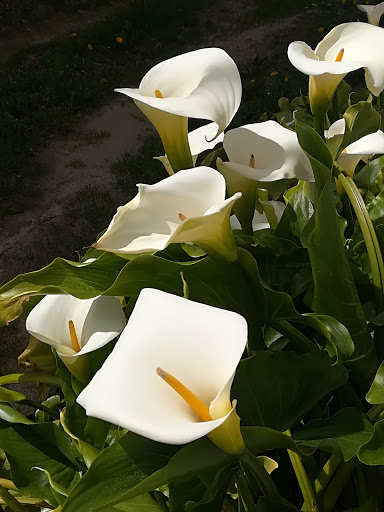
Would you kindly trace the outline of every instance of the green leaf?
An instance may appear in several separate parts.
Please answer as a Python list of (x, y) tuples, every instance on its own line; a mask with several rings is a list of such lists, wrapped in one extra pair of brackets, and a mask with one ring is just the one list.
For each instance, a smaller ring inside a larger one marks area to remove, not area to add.
[(297, 235), (300, 239), (300, 237), (304, 229), (314, 212), (314, 208), (312, 203), (310, 199), (310, 187), (309, 182), (299, 181), (297, 185), (293, 187), (286, 191), (285, 196), (289, 203), (292, 207), (296, 215), (298, 231)]
[(6, 454), (10, 467), (12, 480), (19, 489), (32, 497), (42, 499), (53, 505), (57, 503), (47, 478), (39, 471), (31, 469), (36, 466), (46, 470), (59, 485), (67, 488), (72, 481), (77, 470), (77, 466), (71, 452), (70, 440), (63, 430), (53, 423), (33, 424), (26, 425), (18, 423), (10, 424), (0, 420), (0, 445)]
[(354, 359), (360, 359), (353, 367), (352, 379), (365, 391), (372, 381), (372, 369), (375, 363), (375, 358), (372, 341), (368, 331), (366, 321), (343, 245), (333, 193), (332, 158), (325, 158), (319, 150), (313, 150), (320, 144), (318, 134), (308, 127), (296, 123), (299, 142), (310, 158), (315, 177), (317, 194), (314, 218), (315, 222), (314, 227), (308, 237), (307, 245), (312, 266), (312, 272), (314, 279), (313, 295), (311, 307), (318, 314), (332, 316), (344, 325), (349, 332), (355, 345)]
[(361, 447), (358, 453), (358, 457), (362, 463), (372, 466), (379, 465), (384, 465), (384, 420), (382, 420), (377, 422), (374, 426), (373, 434), (367, 443)]
[(33, 422), (21, 413), (9, 405), (4, 404), (0, 404), (0, 419), (10, 423), (14, 423), (33, 424)]
[(371, 404), (384, 404), (384, 362), (382, 362), (376, 373), (374, 380), (366, 396), (366, 400)]
[(29, 295), (40, 294), (68, 293), (82, 299), (94, 297), (101, 294), (113, 284), (122, 269), (127, 261), (111, 253), (105, 253), (94, 262), (87, 264), (77, 263), (59, 258), (55, 259), (51, 264), (41, 270), (20, 275), (0, 288), (0, 325), (4, 325), (16, 318), (22, 313), (22, 303), (27, 300)]
[(377, 192), (377, 187), (375, 186), (375, 182), (378, 175), (384, 168), (384, 156), (372, 160), (369, 164), (362, 168), (359, 172), (355, 174), (353, 179), (358, 187), (366, 189)]
[(305, 426), (294, 433), (292, 437), (299, 446), (305, 446), (327, 451), (341, 455), (346, 462), (357, 454), (361, 446), (365, 444), (371, 437), (373, 430), (373, 426), (364, 414), (357, 409), (351, 408), (347, 408), (340, 411), (330, 418), (317, 420), (312, 420)]
[(299, 422), (319, 400), (348, 380), (348, 372), (342, 366), (332, 366), (331, 361), (325, 352), (314, 352), (298, 355), (291, 352), (282, 352), (276, 353), (264, 351), (258, 351), (253, 357), (240, 361), (232, 388), (232, 396), (238, 400), (237, 410), (243, 425), (259, 425), (282, 431), (289, 429)]
[(350, 106), (346, 111), (343, 116), (345, 120), (345, 131), (343, 141), (341, 146), (341, 150), (350, 144), (367, 135), (375, 132), (380, 128), (381, 120), (380, 114), (375, 110), (372, 104), (372, 99), (371, 95), (367, 101), (360, 101)]
[(377, 512), (378, 508), (377, 504), (377, 500), (375, 496), (368, 497), (368, 501), (358, 508), (350, 509), (344, 512)]
[(321, 136), (311, 127), (296, 120), (296, 130), (300, 146), (306, 152), (308, 156), (320, 162), (324, 165), (329, 169), (332, 169), (333, 164), (333, 160), (332, 156), (325, 143)]
[(4, 388), (0, 386), (0, 402), (5, 402), (14, 403), (23, 401), (27, 399), (27, 398), (24, 394), (11, 390)]

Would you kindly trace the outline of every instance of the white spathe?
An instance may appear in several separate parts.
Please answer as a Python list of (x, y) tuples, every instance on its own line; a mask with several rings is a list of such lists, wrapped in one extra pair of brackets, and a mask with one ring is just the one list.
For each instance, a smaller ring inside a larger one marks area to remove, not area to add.
[[(380, 129), (377, 132), (369, 134), (359, 139), (346, 147), (342, 153), (338, 156), (337, 163), (351, 176), (352, 176), (359, 161), (362, 160), (367, 164), (374, 154), (384, 154), (384, 134)], [(345, 131), (345, 119), (343, 118), (333, 123), (325, 133), (325, 138), (330, 138), (337, 135), (343, 135)]]
[[(26, 329), (33, 336), (39, 340), (50, 345), (56, 349), (58, 355), (69, 368), (76, 363), (80, 357), (102, 347), (115, 338), (125, 328), (126, 320), (119, 299), (115, 297), (103, 296), (83, 300), (69, 295), (46, 295), (33, 309), (29, 314), (26, 321)], [(69, 320), (72, 320), (74, 325), (81, 351), (77, 352), (73, 349), (69, 328)]]
[[(311, 106), (314, 114), (320, 113), (324, 114), (338, 85), (347, 73), (361, 68), (365, 68), (365, 76), (367, 87), (373, 95), (378, 96), (384, 88), (384, 62), (382, 56), (382, 49), (384, 45), (384, 29), (367, 23), (353, 22), (339, 25), (330, 31), (317, 46), (313, 51), (305, 42), (297, 41), (290, 44), (288, 48), (288, 58), (297, 69), (310, 76), (310, 96)], [(335, 62), (341, 50), (344, 52), (340, 61)]]
[[(235, 411), (230, 401), (230, 388), (238, 364), (246, 345), (247, 335), (247, 324), (244, 318), (236, 313), (198, 303), (154, 289), (143, 289), (140, 294), (129, 320), (112, 353), (77, 400), (86, 410), (87, 414), (126, 428), (149, 439), (168, 444), (184, 444), (208, 434), (225, 422)], [(201, 421), (183, 399), (155, 373), (159, 366), (180, 381), (210, 408), (211, 421)]]
[[(193, 165), (195, 165), (199, 154), (209, 149), (213, 149), (218, 143), (223, 141), (224, 137), (224, 133), (222, 133), (215, 138), (218, 130), (218, 125), (215, 123), (210, 123), (200, 127), (188, 133), (188, 141), (190, 149), (192, 155)], [(154, 158), (161, 161), (170, 176), (174, 173), (167, 156), (166, 155)]]
[[(267, 182), (289, 178), (295, 178), (306, 181), (314, 181), (313, 171), (309, 160), (300, 146), (295, 132), (282, 126), (278, 122), (270, 120), (269, 121), (245, 125), (227, 132), (224, 137), (223, 146), (229, 158), (229, 162), (221, 162), (221, 166), (249, 180)], [(251, 154), (254, 158), (253, 167), (250, 167)]]
[(240, 105), (242, 91), (241, 80), (236, 64), (226, 52), (219, 48), (206, 48), (179, 55), (157, 64), (145, 75), (137, 89), (127, 88), (120, 88), (115, 90), (132, 98), (135, 103), (155, 127), (159, 134), (169, 161), (174, 172), (193, 166), (191, 153), (188, 143), (188, 118), (206, 119), (216, 123), (217, 129), (214, 138), (224, 131), (233, 118)]
[(227, 240), (229, 225), (229, 218), (233, 203), (242, 195), (237, 193), (225, 200), (225, 181), (222, 175), (212, 168), (201, 166), (201, 167), (183, 170), (162, 180), (154, 185), (138, 184), (139, 193), (133, 200), (118, 209), (107, 230), (99, 239), (93, 247), (106, 251), (125, 254), (137, 254), (162, 250), (172, 243), (195, 242), (205, 250), (207, 245), (216, 247), (227, 242), (231, 244), (231, 240)]
[(366, 13), (368, 18), (368, 23), (378, 26), (380, 22), (381, 17), (384, 12), (384, 2), (382, 2), (376, 5), (371, 5), (357, 4), (357, 7), (362, 11)]
[[(264, 211), (261, 215), (256, 209), (255, 211), (252, 222), (253, 231), (255, 231), (263, 229), (270, 228), (270, 224)], [(271, 200), (269, 202), (272, 206), (276, 216), (278, 222), (280, 221), (285, 209), (285, 205), (283, 202)], [(233, 230), (241, 230), (241, 227), (240, 223), (235, 215), (232, 215), (230, 219), (231, 226)]]
[[(233, 118), (240, 104), (242, 89), (240, 76), (236, 65), (232, 58), (223, 50), (219, 48), (204, 48), (176, 56), (158, 64), (148, 71), (141, 81), (138, 89), (126, 88), (120, 88), (115, 90), (128, 96), (157, 110), (184, 117), (210, 120), (218, 124), (217, 135), (223, 131)], [(155, 90), (161, 91), (163, 98), (156, 97)]]

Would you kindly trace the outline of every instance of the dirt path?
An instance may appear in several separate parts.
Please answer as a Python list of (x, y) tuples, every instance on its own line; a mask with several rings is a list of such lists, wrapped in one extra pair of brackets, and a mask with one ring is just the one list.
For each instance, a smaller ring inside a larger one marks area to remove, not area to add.
[(64, 37), (68, 36), (98, 21), (103, 19), (118, 8), (127, 5), (127, 0), (109, 0), (106, 4), (95, 9), (89, 10), (79, 10), (76, 14), (71, 16), (63, 13), (57, 13), (40, 22), (35, 23), (31, 28), (27, 22), (23, 28), (17, 28), (17, 31), (11, 28), (0, 31), (0, 63), (5, 61), (20, 50), (33, 45), (45, 43)]

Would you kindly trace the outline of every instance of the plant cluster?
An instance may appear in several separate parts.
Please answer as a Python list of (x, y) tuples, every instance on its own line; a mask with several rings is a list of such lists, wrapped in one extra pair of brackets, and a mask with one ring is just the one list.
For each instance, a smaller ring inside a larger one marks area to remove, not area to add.
[[(384, 135), (382, 129), (384, 110), (384, 32), (376, 12), (370, 23), (346, 23), (333, 28), (314, 50), (301, 40), (290, 44), (287, 57), (296, 68), (309, 76), (309, 92), (291, 100), (281, 97), (275, 118), (225, 131), (239, 108), (242, 88), (238, 67), (225, 51), (217, 48), (200, 49), (159, 63), (146, 74), (137, 89), (117, 89), (132, 100), (157, 129), (165, 151), (159, 158), (169, 176), (154, 184), (138, 184), (138, 194), (118, 210), (108, 226), (79, 262), (57, 259), (43, 269), (16, 277), (0, 289), (0, 321), (4, 325), (24, 315), (31, 341), (19, 359), (30, 371), (0, 377), (0, 510), (20, 512), (38, 510), (62, 512), (131, 511), (205, 512), (378, 511), (384, 507), (384, 352), (383, 345), (384, 305)], [(363, 68), (367, 90), (353, 92), (344, 77)], [(38, 383), (39, 401), (6, 386), (24, 382)], [(188, 133), (188, 119), (205, 119), (208, 123)], [(35, 412), (25, 415), (18, 405), (32, 406)]]

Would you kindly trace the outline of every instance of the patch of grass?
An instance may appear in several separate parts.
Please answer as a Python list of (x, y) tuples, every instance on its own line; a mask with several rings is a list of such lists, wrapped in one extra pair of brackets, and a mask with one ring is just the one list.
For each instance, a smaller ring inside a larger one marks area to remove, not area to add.
[[(31, 48), (16, 55), (5, 64), (0, 73), (0, 125), (4, 136), (0, 137), (0, 197), (1, 201), (0, 212), (6, 213), (10, 208), (16, 209), (11, 196), (18, 196), (18, 207), (23, 210), (22, 195), (29, 196), (33, 178), (43, 172), (36, 158), (36, 153), (44, 144), (49, 135), (67, 133), (82, 115), (106, 102), (117, 86), (135, 86), (148, 68), (148, 60), (161, 56), (166, 58), (183, 50), (192, 36), (196, 41), (201, 36), (203, 28), (195, 24), (194, 11), (204, 6), (203, 0), (136, 0), (126, 8), (117, 12), (112, 16), (81, 32), (75, 38)], [(117, 35), (123, 38), (123, 44), (116, 42)], [(87, 47), (92, 44), (92, 51)]]

